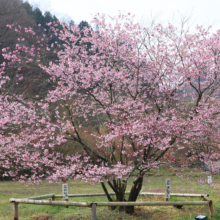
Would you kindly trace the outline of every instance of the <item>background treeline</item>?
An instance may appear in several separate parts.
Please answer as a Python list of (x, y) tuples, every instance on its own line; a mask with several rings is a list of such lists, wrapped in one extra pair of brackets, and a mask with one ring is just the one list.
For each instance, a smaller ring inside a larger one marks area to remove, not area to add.
[[(18, 42), (18, 33), (15, 32), (13, 26), (11, 30), (7, 25), (10, 24), (19, 25), (22, 27), (31, 27), (35, 31), (37, 35), (45, 39), (45, 47), (52, 44), (53, 42), (58, 41), (58, 38), (50, 32), (50, 28), (46, 24), (50, 22), (57, 22), (58, 18), (47, 10), (44, 14), (39, 8), (31, 6), (28, 2), (24, 2), (21, 0), (0, 0), (0, 64), (4, 62), (4, 59), (2, 53), (2, 48), (11, 48), (11, 52), (14, 49), (16, 44), (21, 44), (21, 41)], [(7, 71), (7, 75), (11, 78), (10, 82), (6, 86), (8, 91), (12, 94), (21, 94), (27, 97), (36, 97), (37, 94), (39, 97), (45, 96), (46, 92), (51, 85), (46, 78), (45, 74), (42, 74), (42, 70), (37, 67), (32, 65), (32, 67), (25, 68), (25, 66), (22, 68), (23, 80), (18, 82), (15, 77), (17, 71), (10, 69)], [(59, 48), (50, 48), (51, 50), (41, 54), (41, 64), (45, 65), (51, 61), (56, 61), (57, 58), (54, 50), (58, 51)], [(35, 43), (36, 39), (32, 39), (26, 36), (25, 40), (22, 44), (29, 47)], [(88, 22), (82, 20), (79, 25), (80, 29), (86, 26), (88, 26)], [(74, 25), (74, 21), (68, 21), (69, 25)], [(60, 23), (57, 28), (62, 31), (62, 26)], [(62, 49), (62, 42), (58, 42), (61, 46)], [(42, 26), (37, 26), (40, 24)], [(51, 34), (53, 35), (51, 38)]]

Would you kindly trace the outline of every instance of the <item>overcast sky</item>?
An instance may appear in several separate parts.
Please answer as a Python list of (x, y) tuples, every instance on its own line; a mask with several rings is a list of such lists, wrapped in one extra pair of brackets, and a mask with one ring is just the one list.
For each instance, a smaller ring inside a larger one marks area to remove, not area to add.
[(60, 19), (72, 19), (75, 23), (79, 23), (80, 21), (85, 20), (89, 22), (94, 14), (98, 13), (105, 13), (109, 15), (116, 15), (119, 11), (129, 12), (136, 15), (138, 21), (143, 22), (152, 17), (159, 15), (159, 20), (163, 22), (169, 21), (173, 23), (179, 19), (179, 14), (187, 17), (191, 15), (190, 21), (193, 26), (197, 24), (206, 26), (211, 25), (216, 29), (220, 29), (220, 0), (28, 0), (29, 3), (38, 7), (43, 11), (49, 11)]

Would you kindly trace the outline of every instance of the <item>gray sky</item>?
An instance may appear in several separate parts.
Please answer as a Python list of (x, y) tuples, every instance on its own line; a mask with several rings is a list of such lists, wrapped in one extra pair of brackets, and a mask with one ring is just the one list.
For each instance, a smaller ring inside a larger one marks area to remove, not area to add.
[(179, 21), (180, 16), (178, 15), (180, 14), (187, 17), (191, 15), (190, 23), (193, 25), (197, 24), (207, 26), (212, 25), (214, 29), (220, 29), (220, 0), (28, 0), (28, 2), (39, 7), (43, 11), (49, 11), (60, 19), (72, 19), (76, 24), (83, 20), (90, 21), (94, 14), (98, 13), (105, 13), (109, 15), (116, 15), (119, 11), (129, 12), (137, 16), (137, 21), (145, 22), (148, 19), (157, 15), (160, 15), (159, 18), (160, 21), (165, 22), (169, 21), (172, 23)]

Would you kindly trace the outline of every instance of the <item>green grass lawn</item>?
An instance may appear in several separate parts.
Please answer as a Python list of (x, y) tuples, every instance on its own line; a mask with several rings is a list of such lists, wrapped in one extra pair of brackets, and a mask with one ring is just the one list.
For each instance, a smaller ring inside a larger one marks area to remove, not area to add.
[[(219, 220), (220, 218), (220, 176), (218, 175), (213, 176), (213, 181), (214, 185), (202, 184), (198, 183), (198, 180), (203, 178), (207, 179), (207, 175), (195, 172), (191, 175), (189, 169), (183, 173), (191, 179), (180, 178), (175, 175), (177, 170), (161, 170), (158, 176), (158, 171), (151, 171), (145, 179), (142, 190), (148, 192), (165, 192), (165, 178), (171, 178), (171, 192), (182, 193), (208, 193), (214, 204), (214, 211), (215, 217), (212, 219)], [(117, 220), (122, 219), (145, 220), (164, 220), (175, 219), (184, 220), (194, 219), (195, 216), (199, 214), (209, 215), (209, 210), (208, 205), (204, 206), (183, 206), (182, 210), (170, 206), (152, 207), (135, 207), (135, 214), (131, 216), (116, 210), (112, 211), (107, 207), (97, 207), (97, 220)], [(13, 219), (13, 204), (9, 203), (9, 198), (24, 198), (32, 196), (36, 196), (45, 194), (54, 193), (57, 195), (62, 193), (62, 188), (61, 184), (49, 184), (46, 180), (39, 185), (25, 186), (19, 182), (3, 181), (0, 184), (0, 220), (6, 220)], [(71, 207), (67, 208), (64, 206), (45, 206), (39, 205), (19, 204), (19, 219), (32, 220), (53, 220), (68, 220), (72, 219), (81, 220), (90, 220), (91, 211), (90, 208)], [(79, 181), (68, 181), (69, 194), (90, 193), (102, 192), (102, 189), (100, 185), (87, 185)], [(95, 201), (107, 201), (105, 197), (84, 197), (80, 198), (73, 198), (69, 200), (82, 202), (86, 201), (90, 202)], [(164, 201), (164, 197), (153, 196), (140, 196), (138, 201)], [(201, 201), (201, 198), (188, 198), (172, 197), (170, 201), (179, 201), (190, 200)], [(131, 185), (132, 179), (130, 180), (127, 190), (129, 191)]]

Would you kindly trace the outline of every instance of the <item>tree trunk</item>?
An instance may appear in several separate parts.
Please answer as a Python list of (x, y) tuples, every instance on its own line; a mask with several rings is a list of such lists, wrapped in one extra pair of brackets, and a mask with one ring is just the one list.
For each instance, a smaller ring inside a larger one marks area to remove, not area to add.
[[(127, 181), (122, 181), (119, 179), (113, 179), (112, 182), (110, 181), (107, 182), (111, 188), (115, 193), (117, 202), (122, 202), (126, 201), (125, 199), (125, 193)], [(129, 196), (129, 197), (127, 201), (136, 201), (139, 194), (141, 190), (143, 181), (143, 177), (141, 176), (139, 176), (133, 183)], [(134, 206), (120, 206), (118, 207), (112, 207), (112, 209), (116, 209), (116, 208), (120, 211), (124, 211), (129, 214), (133, 214), (134, 212)], [(112, 202), (113, 200), (109, 194), (107, 189), (104, 183), (102, 182), (101, 184), (104, 191), (108, 199), (108, 201)]]
[[(109, 194), (107, 189), (104, 183), (105, 182), (101, 182), (102, 187), (106, 195), (106, 197), (107, 197), (109, 202), (113, 202), (113, 200)], [(111, 209), (113, 210), (117, 208), (114, 206), (110, 206), (110, 210)]]
[[(126, 201), (125, 198), (125, 194), (126, 186), (127, 182), (125, 181), (121, 181), (121, 179), (114, 179), (111, 181), (107, 181), (107, 182), (113, 191), (115, 192), (116, 200), (113, 200), (109, 194), (107, 189), (103, 181), (101, 184), (103, 189), (109, 202), (115, 201), (122, 202)], [(110, 208), (112, 209), (116, 209), (116, 208), (120, 211), (125, 211), (125, 207), (121, 206), (117, 207), (114, 206)]]
[[(122, 202), (126, 201), (125, 198), (126, 183), (122, 182), (122, 184), (120, 178), (118, 181), (119, 183), (117, 189), (118, 187), (117, 191), (118, 191), (116, 195), (116, 200), (120, 202)], [(120, 211), (125, 211), (125, 207), (123, 206), (119, 206), (117, 209)]]
[[(135, 202), (136, 201), (139, 194), (142, 188), (143, 178), (142, 176), (139, 176), (133, 183), (131, 190), (129, 195), (128, 202), (131, 201)], [(133, 214), (134, 212), (134, 206), (126, 206), (125, 208), (125, 212), (129, 214)]]

